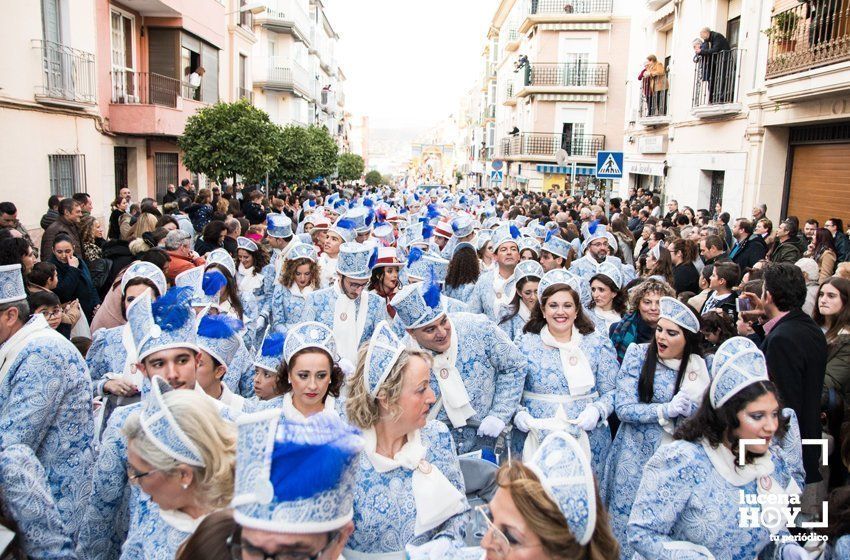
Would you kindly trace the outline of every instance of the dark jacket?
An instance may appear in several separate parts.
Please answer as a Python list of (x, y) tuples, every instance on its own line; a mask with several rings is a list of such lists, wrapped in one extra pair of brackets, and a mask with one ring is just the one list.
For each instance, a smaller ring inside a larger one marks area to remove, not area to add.
[(630, 217), (628, 221), (627, 227), (636, 237), (639, 236), (644, 226), (644, 222), (638, 217)]
[(243, 209), (245, 217), (251, 225), (263, 224), (266, 219), (266, 212), (263, 206), (254, 202), (250, 202), (243, 205)]
[(703, 304), (699, 311), (701, 315), (714, 309), (719, 309), (732, 319), (733, 321), (737, 321), (737, 309), (736, 305), (737, 295), (734, 291), (718, 305), (710, 309), (706, 309), (706, 305), (710, 300), (715, 291), (711, 291)]
[(223, 246), (219, 244), (215, 244), (207, 243), (202, 237), (198, 237), (195, 243), (194, 248), (195, 252), (200, 256), (203, 256), (212, 251)]
[(187, 207), (185, 211), (191, 221), (193, 227), (198, 234), (202, 232), (205, 226), (212, 220), (213, 208), (210, 204), (194, 204)]
[(223, 243), (224, 249), (235, 259), (237, 258), (237, 254), (238, 246), (237, 242), (233, 237), (225, 236)]
[(78, 227), (75, 223), (71, 222), (60, 216), (57, 220), (50, 225), (44, 232), (41, 240), (40, 253), (44, 259), (47, 255), (52, 255), (52, 251), (54, 239), (58, 234), (63, 233), (67, 235), (71, 238), (74, 251), (78, 256), (83, 254), (81, 239)]
[(790, 238), (782, 243), (777, 240), (778, 244), (771, 255), (771, 261), (775, 263), (786, 262), (793, 264), (797, 262), (802, 256), (799, 248), (795, 242), (795, 239)]
[(728, 252), (723, 252), (715, 257), (707, 259), (703, 259), (704, 261), (704, 265), (714, 265), (719, 262), (727, 261), (731, 260), (729, 258)]
[(175, 189), (175, 192), (167, 192), (163, 195), (163, 199), (162, 201), (163, 205), (166, 204), (173, 202), (176, 202), (178, 195)]
[(751, 267), (766, 256), (767, 250), (766, 242), (759, 234), (753, 234), (742, 245), (730, 259), (740, 266), (742, 276), (746, 269)]
[(40, 223), (40, 227), (45, 230), (54, 222), (58, 219), (59, 215), (58, 211), (50, 209), (41, 217)]
[(57, 269), (58, 283), (53, 291), (63, 304), (77, 299), (89, 323), (93, 320), (94, 308), (100, 304), (101, 300), (93, 285), (87, 265), (80, 255), (76, 255), (79, 261), (78, 267), (73, 267), (58, 260), (52, 253), (48, 261), (55, 265)]
[(676, 265), (673, 270), (674, 282), (674, 288), (677, 294), (688, 291), (695, 293), (700, 293), (699, 282), (700, 275), (693, 262)]
[[(822, 431), (820, 419), (820, 404), (827, 359), (827, 344), (824, 334), (815, 322), (798, 307), (782, 317), (764, 339), (761, 347), (765, 355), (770, 377), (777, 385), (784, 405), (796, 411), (802, 438), (820, 439)], [(807, 483), (820, 482), (819, 464), (820, 446), (803, 446), (803, 457)]]
[(706, 48), (702, 48), (700, 54), (707, 55), (714, 54), (723, 51), (729, 51), (731, 48), (729, 43), (725, 36), (715, 31), (711, 31), (708, 40), (705, 42), (710, 45)]
[(110, 272), (103, 286), (99, 292), (102, 301), (118, 274), (134, 261), (135, 257), (129, 249), (129, 242), (124, 240), (109, 240), (103, 247), (103, 257), (110, 259), (112, 263)]
[(828, 345), (828, 351), (824, 382), (824, 392), (829, 388), (833, 388), (842, 396), (845, 406), (845, 420), (847, 420), (850, 412), (850, 333), (839, 334), (833, 342)]
[(834, 241), (837, 257), (837, 262), (846, 262), (850, 256), (850, 241), (845, 233), (839, 230), (834, 237)]

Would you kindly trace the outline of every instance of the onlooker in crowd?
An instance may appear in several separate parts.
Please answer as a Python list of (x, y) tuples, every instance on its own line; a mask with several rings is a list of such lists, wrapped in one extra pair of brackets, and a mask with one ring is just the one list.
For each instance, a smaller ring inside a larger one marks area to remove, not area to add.
[(192, 249), (192, 236), (181, 230), (175, 230), (168, 233), (164, 242), (164, 247), (171, 259), (166, 278), (171, 284), (179, 273), (181, 273), (192, 268), (206, 264), (204, 259), (198, 256)]
[[(46, 292), (53, 293), (58, 284), (58, 273), (55, 265), (45, 261), (36, 263), (28, 275), (26, 285), (28, 293), (33, 294), (39, 292)], [(62, 314), (61, 321), (64, 326), (59, 332), (67, 332), (70, 339), (70, 333), (79, 320), (82, 314), (78, 301), (74, 301), (61, 305)]]
[(130, 214), (127, 212), (129, 204), (128, 199), (121, 197), (116, 197), (111, 204), (111, 211), (109, 219), (109, 227), (107, 237), (110, 240), (127, 239), (130, 233)]
[(87, 264), (94, 287), (99, 291), (109, 281), (112, 263), (108, 259), (104, 258), (103, 249), (105, 242), (103, 238), (103, 230), (99, 221), (90, 215), (82, 217), (80, 224), (80, 234), (83, 247), (83, 257)]
[(168, 204), (177, 200), (177, 196), (175, 184), (169, 183), (166, 188), (166, 192), (163, 196), (163, 205)]
[(816, 231), (813, 239), (809, 246), (805, 256), (813, 258), (817, 263), (819, 267), (819, 283), (823, 283), (828, 278), (834, 274), (836, 268), (837, 258), (833, 235), (825, 228), (819, 228)]
[(799, 248), (796, 242), (797, 236), (797, 232), (793, 222), (789, 220), (785, 220), (778, 226), (775, 239), (770, 250), (768, 257), (772, 262), (783, 262), (796, 263), (802, 256)]
[(719, 235), (708, 235), (700, 241), (700, 253), (704, 265), (709, 265), (724, 260), (730, 260), (726, 251), (726, 243)]
[(724, 261), (714, 264), (710, 278), (709, 285), (711, 291), (704, 304), (700, 309), (700, 313), (704, 315), (710, 311), (719, 310), (731, 317), (733, 322), (737, 319), (737, 313), (736, 302), (737, 296), (733, 289), (737, 284), (740, 277), (740, 271), (738, 265), (730, 261)]
[(724, 342), (737, 334), (736, 330), (735, 321), (728, 314), (712, 311), (701, 315), (701, 332), (705, 339), (702, 346), (703, 350), (703, 356), (714, 354), (719, 346)]
[(693, 261), (697, 259), (697, 251), (695, 243), (688, 239), (675, 239), (671, 246), (670, 251), (673, 267), (673, 277), (674, 281), (673, 286), (677, 293), (689, 291), (695, 293), (699, 293), (699, 273)]
[(75, 300), (79, 301), (82, 311), (90, 324), (96, 310), (100, 303), (100, 299), (94, 286), (86, 263), (74, 251), (71, 239), (63, 233), (54, 237), (52, 254), (48, 260), (56, 267), (58, 275), (58, 283), (54, 291), (63, 303)]
[(752, 220), (754, 223), (761, 219), (766, 218), (766, 212), (767, 208), (765, 204), (759, 204), (761, 205), (754, 206), (752, 210)]
[(161, 215), (155, 205), (155, 201), (148, 200), (144, 200), (140, 205), (140, 212), (130, 232), (130, 241), (142, 239), (143, 235), (156, 229), (156, 225)]
[(93, 202), (91, 196), (83, 192), (73, 193), (72, 197), (80, 206), (83, 216), (91, 215), (93, 208)]
[[(91, 324), (92, 333), (102, 328), (110, 328), (125, 324), (126, 320), (121, 310), (122, 294), (120, 284), (127, 267), (126, 266), (118, 271), (105, 293), (102, 303)], [(170, 261), (169, 255), (165, 251), (153, 249), (140, 254), (138, 260), (154, 263), (167, 277)]]
[(227, 229), (225, 223), (221, 221), (216, 220), (209, 222), (203, 230), (202, 235), (195, 241), (195, 252), (199, 255), (204, 256), (215, 249), (223, 247), (224, 239), (227, 234)]
[(622, 362), (629, 345), (649, 342), (653, 338), (656, 325), (660, 316), (660, 301), (662, 297), (667, 296), (673, 297), (675, 294), (671, 286), (665, 282), (654, 279), (645, 279), (628, 291), (630, 313), (625, 315), (621, 321), (612, 325), (610, 329), (610, 337), (618, 356), (618, 361)]
[(43, 315), (47, 321), (50, 327), (57, 331), (70, 340), (71, 325), (63, 322), (63, 307), (57, 295), (51, 291), (41, 290), (29, 294), (27, 299), (30, 309), (33, 314), (39, 313)]
[(808, 257), (800, 259), (794, 263), (803, 273), (806, 284), (807, 293), (805, 302), (802, 307), (803, 312), (812, 317), (817, 304), (817, 296), (819, 285), (819, 267), (816, 261)]
[(61, 234), (67, 235), (72, 245), (74, 254), (82, 255), (82, 244), (79, 232), (79, 223), (82, 216), (82, 211), (79, 204), (71, 198), (64, 199), (59, 202), (59, 216), (44, 232), (41, 239), (40, 254), (44, 256), (52, 255), (55, 236), (56, 237)]
[(767, 252), (767, 247), (764, 238), (754, 234), (752, 222), (743, 218), (740, 218), (736, 220), (732, 229), (733, 235), (736, 241), (729, 254), (731, 260), (737, 264), (742, 271), (753, 266), (755, 263), (764, 258)]
[(204, 188), (199, 190), (193, 204), (185, 208), (185, 212), (189, 217), (193, 227), (196, 232), (202, 232), (206, 226), (212, 219), (213, 210), (212, 201), (212, 192), (209, 188)]
[(806, 247), (813, 239), (816, 231), (819, 227), (819, 222), (815, 219), (810, 219), (805, 222), (804, 228), (804, 234), (807, 240), (806, 243)]
[(821, 285), (817, 297), (817, 305), (814, 311), (814, 322), (824, 330), (827, 343), (827, 352), (824, 382), (824, 390), (831, 388), (835, 389), (843, 399), (846, 411), (845, 418), (850, 419), (850, 303), (850, 281), (835, 277), (829, 279)]
[(28, 232), (17, 217), (17, 207), (11, 202), (0, 202), (0, 229), (5, 229), (14, 230), (20, 233), (22, 237), (34, 251), (36, 259), (39, 255), (38, 249), (33, 242)]
[(231, 217), (224, 221), (227, 232), (223, 240), (222, 245), (234, 259), (237, 257), (237, 238), (241, 235), (242, 229), (239, 219)]
[(263, 198), (263, 193), (258, 190), (252, 190), (249, 195), (249, 199), (247, 203), (243, 204), (243, 213), (251, 225), (255, 225), (264, 223), (266, 219), (266, 211), (262, 204)]
[(675, 220), (679, 213), (678, 202), (675, 200), (670, 200), (667, 204), (667, 208), (668, 212), (664, 215), (664, 219), (671, 221), (671, 222)]
[(45, 230), (54, 222), (59, 218), (59, 203), (64, 198), (60, 195), (51, 195), (48, 200), (48, 211), (40, 218), (40, 227)]
[(710, 264), (704, 266), (700, 273), (699, 284), (700, 292), (690, 298), (684, 302), (696, 310), (700, 310), (703, 306), (712, 290), (710, 288), (710, 282), (714, 267), (715, 266)]
[(843, 221), (839, 218), (831, 218), (824, 222), (824, 228), (830, 232), (834, 239), (835, 250), (838, 262), (846, 262), (850, 256), (850, 241), (843, 228)]
[(0, 266), (19, 264), (21, 265), (21, 272), (25, 280), (27, 275), (37, 261), (34, 251), (32, 249), (23, 238), (12, 237), (0, 241)]

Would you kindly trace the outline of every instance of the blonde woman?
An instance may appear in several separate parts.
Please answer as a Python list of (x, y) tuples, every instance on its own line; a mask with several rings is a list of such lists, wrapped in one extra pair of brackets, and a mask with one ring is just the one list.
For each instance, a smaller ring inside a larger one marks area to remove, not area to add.
[(447, 427), (439, 421), (428, 421), (428, 412), (437, 399), (430, 385), (432, 359), (424, 352), (405, 349), (385, 321), (377, 326), (369, 344), (360, 349), (356, 373), (349, 379), (346, 412), (350, 422), (363, 430), (365, 446), (358, 463), (354, 502), (354, 532), (348, 542), (345, 558), (359, 558), (374, 555), (390, 558), (404, 558), (405, 547), (427, 545), (431, 557), (441, 557), (451, 548), (461, 543), (469, 509), (465, 496), (465, 489), (453, 440)]
[(213, 402), (202, 394), (192, 391), (174, 391), (161, 377), (153, 377), (152, 391), (142, 410), (129, 416), (122, 432), (127, 442), (128, 480), (140, 487), (139, 501), (150, 502), (146, 507), (140, 504), (138, 522), (131, 525), (129, 534), (122, 550), (122, 557), (144, 558), (148, 560), (170, 560), (174, 557), (180, 545), (188, 538), (207, 515), (228, 505), (233, 494), (236, 433), (233, 427), (221, 419)]

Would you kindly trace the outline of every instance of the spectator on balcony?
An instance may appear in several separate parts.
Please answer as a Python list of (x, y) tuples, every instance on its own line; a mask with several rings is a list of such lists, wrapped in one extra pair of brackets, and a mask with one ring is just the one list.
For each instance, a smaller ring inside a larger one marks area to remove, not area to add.
[(702, 67), (702, 79), (708, 82), (708, 98), (710, 103), (728, 103), (732, 101), (732, 90), (734, 85), (735, 61), (732, 57), (722, 54), (732, 50), (728, 41), (720, 32), (712, 31), (708, 27), (704, 27), (700, 32), (701, 43), (698, 49), (695, 41), (695, 59)]
[(202, 78), (205, 72), (204, 66), (198, 66), (189, 76), (189, 85), (191, 89), (191, 95), (194, 100), (199, 101), (200, 97)]
[(647, 104), (647, 116), (651, 116), (666, 115), (666, 98), (668, 86), (666, 74), (666, 70), (663, 63), (658, 61), (656, 55), (651, 54), (647, 56), (645, 65), (639, 74), (638, 79), (641, 80), (643, 96)]

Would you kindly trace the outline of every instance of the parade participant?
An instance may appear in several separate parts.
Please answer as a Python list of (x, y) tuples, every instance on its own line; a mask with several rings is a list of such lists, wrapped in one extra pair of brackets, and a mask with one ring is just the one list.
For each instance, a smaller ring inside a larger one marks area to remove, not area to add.
[(243, 397), (233, 392), (223, 380), (235, 361), (240, 351), (243, 347), (240, 332), (242, 328), (241, 322), (226, 315), (205, 315), (199, 321), (196, 333), (199, 350), (199, 357), (197, 365), (195, 389), (227, 407), (234, 413), (242, 412), (245, 401)]
[(82, 525), (81, 512), (89, 495), (89, 473), (92, 462), (93, 420), (91, 401), (92, 391), (90, 378), (84, 360), (71, 342), (49, 326), (42, 314), (30, 316), (20, 264), (0, 266), (0, 448), (4, 449), (17, 444), (24, 444), (33, 451), (47, 474), (46, 481), (61, 517), (66, 535), (75, 536)]
[(448, 297), (467, 303), (483, 268), (483, 266), (473, 245), (467, 242), (459, 242), (454, 248), (447, 270), (444, 293)]
[(597, 273), (599, 265), (604, 262), (608, 262), (618, 267), (623, 275), (624, 281), (628, 282), (635, 278), (634, 268), (628, 265), (624, 265), (618, 257), (612, 255), (612, 242), (616, 243), (614, 235), (606, 231), (606, 227), (594, 221), (583, 227), (584, 240), (580, 246), (584, 255), (571, 264), (570, 271), (587, 281)]
[(404, 264), (400, 259), (395, 247), (374, 247), (370, 260), (371, 276), (367, 290), (383, 298), (389, 317), (395, 317), (395, 311), (388, 303), (397, 292), (400, 286), (400, 271)]
[(618, 361), (622, 362), (628, 348), (632, 343), (641, 344), (651, 340), (660, 314), (660, 299), (665, 296), (675, 296), (675, 291), (665, 282), (650, 278), (633, 287), (629, 293), (629, 311), (620, 322), (613, 324), (610, 328), (610, 338), (617, 352)]
[(597, 273), (590, 280), (590, 285), (592, 300), (588, 307), (596, 317), (597, 323), (606, 335), (610, 330), (611, 326), (621, 321), (626, 309), (627, 295), (621, 290), (623, 278), (619, 268), (612, 264), (605, 262), (600, 265)]
[(341, 248), (343, 244), (353, 242), (356, 236), (355, 228), (356, 224), (352, 221), (344, 218), (339, 220), (329, 228), (319, 260), (319, 264), (321, 272), (320, 281), (321, 288), (327, 288), (336, 285), (337, 276), (337, 267)]
[(142, 409), (131, 414), (122, 429), (127, 448), (128, 479), (144, 493), (143, 498), (152, 502), (136, 523), (131, 525), (127, 543), (122, 550), (122, 558), (143, 558), (147, 560), (172, 560), (181, 544), (191, 535), (206, 515), (228, 505), (233, 493), (235, 446), (235, 428), (221, 418), (213, 404), (202, 395), (188, 391), (175, 391), (161, 376), (151, 378), (151, 394)]
[[(344, 214), (343, 218), (353, 223), (354, 225), (355, 236), (354, 241), (359, 243), (363, 243), (370, 237), (375, 216), (374, 210), (369, 206), (359, 206), (350, 209)], [(368, 202), (367, 198), (364, 202)]]
[(487, 530), (480, 544), (487, 553), (487, 558), (513, 559), (564, 558), (583, 558), (595, 560), (617, 560), (620, 547), (612, 534), (607, 515), (597, 492), (591, 466), (579, 443), (564, 431), (547, 436), (535, 456), (525, 462), (512, 461), (500, 467), (496, 478), (498, 489), (488, 505), (476, 508)]
[(281, 271), (279, 281), (275, 284), (270, 312), (272, 331), (284, 332), (300, 321), (307, 296), (320, 288), (320, 268), (318, 264), (319, 258), (313, 245), (302, 243), (297, 243), (292, 245), (287, 253), (284, 266)]
[(340, 357), (350, 362), (352, 368), (356, 361), (358, 347), (370, 338), (376, 324), (386, 317), (386, 310), (381, 298), (364, 290), (371, 276), (369, 265), (372, 248), (359, 243), (344, 243), (340, 248), (337, 269), (338, 279), (334, 285), (315, 292), (307, 296), (300, 322), (317, 321), (332, 329)]
[[(262, 274), (264, 279), (263, 288), (263, 294), (273, 294), (276, 282), (280, 276), (284, 263), (286, 250), (293, 237), (292, 220), (284, 214), (268, 214), (266, 221), (266, 238), (272, 252), (269, 258), (269, 263), (262, 268)], [(260, 312), (258, 331), (262, 330), (265, 325), (269, 323), (269, 308), (272, 298), (266, 297), (263, 308)]]
[(236, 282), (236, 263), (225, 249), (217, 249), (207, 254), (205, 272), (215, 270), (221, 273), (227, 281), (219, 290), (218, 297), (214, 299), (215, 306), (219, 313), (226, 314), (241, 321), (250, 322), (252, 318), (246, 314)]
[(428, 419), (429, 411), (437, 400), (430, 386), (431, 358), (423, 351), (405, 349), (387, 323), (383, 322), (377, 326), (368, 346), (360, 350), (357, 369), (348, 383), (347, 416), (352, 423), (363, 430), (364, 448), (358, 463), (354, 504), (354, 530), (344, 554), (349, 559), (380, 557), (404, 559), (406, 545), (418, 546), (429, 542), (428, 549), (435, 558), (462, 543), (469, 510), (460, 466), (449, 430), (443, 423)]
[(433, 242), (437, 250), (436, 252), (441, 255), (453, 235), (453, 231), (452, 222), (446, 218), (441, 218), (434, 227), (434, 233)]
[(282, 397), (285, 392), (283, 385), (284, 372), (282, 366), (283, 345), (285, 340), (285, 332), (269, 332), (263, 341), (253, 363), (255, 371), (253, 382), (254, 396), (248, 399), (252, 406), (262, 404), (260, 408), (279, 407), (282, 401)]
[[(794, 465), (786, 462), (783, 454), (774, 452), (773, 446), (787, 437), (788, 419), (782, 415), (777, 388), (769, 379), (764, 355), (751, 340), (735, 336), (719, 347), (712, 368), (711, 385), (695, 415), (678, 428), (675, 435), (677, 441), (659, 448), (646, 465), (628, 525), (629, 544), (636, 552), (634, 558), (670, 559), (691, 558), (775, 558), (785, 560), (805, 560), (810, 556), (796, 543), (777, 544), (774, 540), (789, 536), (782, 498), (799, 494), (801, 490), (793, 476)], [(760, 520), (772, 519), (778, 522), (773, 526), (749, 525), (743, 517), (751, 502)], [(803, 466), (799, 446), (794, 461)], [(751, 443), (761, 438), (762, 444)]]
[(344, 379), (344, 374), (337, 361), (337, 348), (333, 333), (327, 326), (316, 322), (306, 322), (297, 325), (287, 332), (282, 350), (283, 359), (277, 371), (283, 395), (280, 407), (287, 420), (303, 422), (309, 417), (320, 412), (337, 413), (336, 405)]
[(256, 321), (262, 309), (266, 307), (264, 299), (271, 296), (272, 291), (267, 294), (263, 290), (265, 281), (261, 271), (268, 263), (268, 257), (265, 251), (249, 238), (239, 236), (237, 240), (237, 254), (239, 263), (236, 275), (236, 281), (239, 294), (239, 298), (243, 305), (246, 317)]
[(632, 503), (641, 479), (642, 467), (660, 444), (671, 441), (676, 419), (689, 417), (701, 401), (710, 381), (707, 366), (700, 354), (700, 321), (690, 308), (672, 297), (662, 297), (659, 304), (660, 312), (653, 339), (647, 344), (633, 344), (629, 346), (618, 375), (615, 399), (615, 410), (621, 422), (607, 460), (601, 492), (610, 512), (613, 531), (622, 547), (622, 559), (631, 559), (633, 551), (626, 538), (626, 530)]
[(533, 238), (524, 236), (518, 240), (518, 245), (520, 262), (531, 260), (538, 261), (541, 253), (541, 246), (540, 242)]
[(545, 272), (555, 269), (569, 269), (571, 264), (572, 247), (569, 242), (559, 236), (557, 230), (550, 230), (546, 235), (541, 246), (540, 256), (539, 260)]
[(481, 274), (470, 297), (468, 304), (470, 313), (481, 313), (485, 315), (492, 321), (498, 321), (502, 313), (501, 307), (507, 306), (509, 300), (504, 291), (505, 285), (510, 278), (519, 260), (518, 242), (520, 234), (516, 226), (510, 225), (501, 225), (494, 231), (492, 240), (497, 266), (494, 270)]
[(492, 242), (492, 232), (489, 230), (482, 230), (478, 232), (476, 239), (476, 250), (479, 260), (480, 266), (480, 270), (482, 273), (490, 270), (495, 267), (495, 257)]
[(308, 558), (318, 560), (336, 560), (342, 557), (342, 552), (353, 530), (353, 487), (358, 458), (363, 443), (357, 432), (334, 415), (319, 413), (302, 422), (290, 422), (276, 408), (241, 417), (238, 422), (235, 488), (233, 503), (235, 520), (240, 525), (230, 537), (228, 545), (233, 558)]
[[(138, 394), (142, 386), (142, 377), (135, 367), (136, 361), (135, 348), (129, 324), (95, 331), (91, 346), (85, 358), (94, 384), (94, 394), (102, 396), (111, 395), (117, 397), (117, 404), (126, 404), (128, 399)], [(124, 273), (120, 284), (121, 300), (121, 316), (126, 322), (128, 306), (145, 291), (150, 290), (151, 296), (154, 300), (166, 292), (167, 287), (165, 274), (156, 266), (148, 262), (138, 261), (129, 266)]]
[(618, 366), (612, 345), (605, 335), (596, 331), (595, 326), (583, 310), (574, 287), (579, 280), (563, 270), (555, 270), (543, 275), (536, 292), (540, 303), (535, 306), (523, 333), (515, 341), (533, 365), (526, 376), (521, 405), (514, 418), (514, 424), (519, 431), (528, 433), (528, 437), (517, 437), (515, 442), (526, 460), (530, 458), (541, 441), (552, 431), (566, 430), (578, 437), (589, 455), (596, 477), (601, 480), (611, 440), (611, 434), (606, 421), (613, 411)]
[(506, 293), (509, 298), (509, 304), (504, 308), (498, 324), (505, 331), (509, 338), (513, 341), (522, 334), (523, 329), (530, 318), (533, 310), (537, 303), (537, 288), (540, 280), (544, 274), (543, 267), (536, 261), (530, 260), (518, 263), (511, 278), (505, 286)]
[[(486, 442), (481, 438), (494, 438), (500, 435), (516, 411), (529, 364), (523, 355), (498, 326), (484, 316), (468, 313), (447, 313), (438, 285), (430, 282), (422, 282), (404, 287), (391, 302), (397, 312), (396, 321), (407, 330), (409, 346), (415, 349), (424, 349), (434, 357), (432, 386), (439, 399), (429, 416), (450, 426), (459, 454), (481, 449)], [(481, 424), (477, 430), (467, 425), (469, 419)]]

